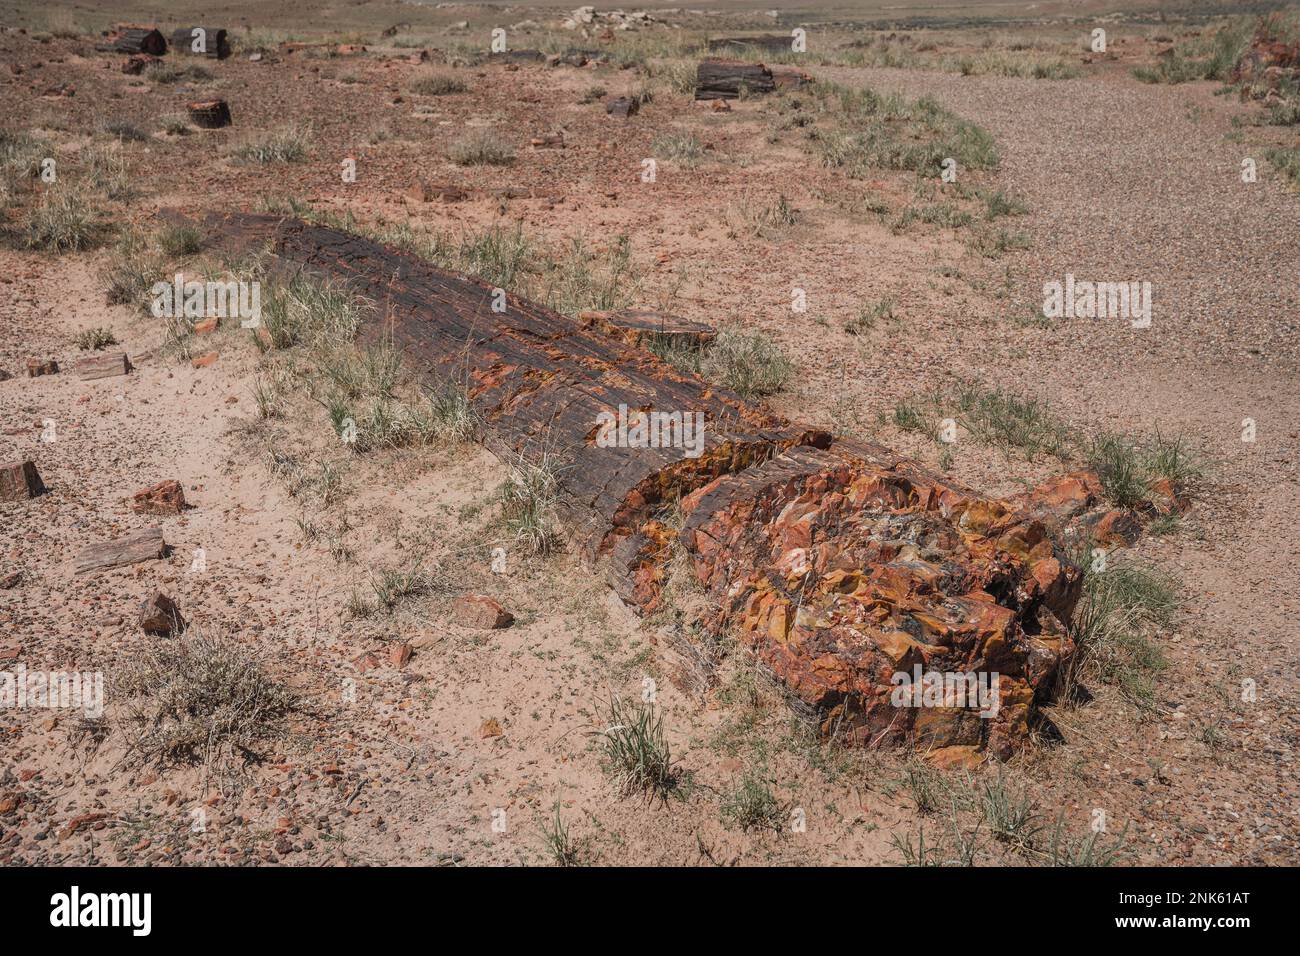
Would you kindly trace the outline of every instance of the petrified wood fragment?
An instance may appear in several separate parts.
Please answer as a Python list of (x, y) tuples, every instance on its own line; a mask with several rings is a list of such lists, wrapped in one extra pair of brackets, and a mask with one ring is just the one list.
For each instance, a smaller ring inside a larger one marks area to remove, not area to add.
[(18, 501), (36, 497), (45, 490), (43, 482), (34, 463), (29, 460), (19, 460), (0, 464), (0, 501)]
[[(204, 224), (218, 247), (268, 250), (281, 267), (346, 283), (375, 304), (362, 340), (394, 342), (410, 368), (431, 383), (461, 381), (484, 424), (485, 442), (499, 455), (555, 464), (561, 515), (586, 556), (605, 564), (620, 595), (647, 612), (661, 604), (668, 562), (679, 548), (715, 604), (714, 623), (731, 628), (792, 693), (820, 715), (824, 729), (868, 745), (908, 741), (950, 760), (1009, 753), (1026, 738), (1036, 705), (1051, 697), (1057, 670), (1073, 651), (1065, 627), (1078, 594), (1080, 574), (1055, 547), (1030, 499), (1004, 503), (961, 488), (880, 446), (835, 439), (823, 430), (791, 422), (669, 365), (599, 321), (578, 322), (512, 295), (504, 313), (493, 312), (493, 289), (481, 280), (446, 272), (404, 252), (333, 229), (265, 215), (211, 215)], [(675, 443), (599, 442), (601, 418), (621, 409), (637, 413), (702, 414), (706, 429), (700, 447)], [(985, 715), (945, 691), (928, 708), (898, 702), (897, 675), (920, 672), (998, 675), (997, 706)]]
[(77, 556), (74, 562), (74, 571), (79, 574), (92, 571), (108, 569), (164, 557), (167, 549), (161, 529), (153, 528), (136, 532), (111, 540), (86, 546)]
[(185, 27), (174, 30), (171, 37), (171, 47), (178, 53), (202, 56), (214, 59), (222, 59), (231, 55), (227, 32), (224, 28), (210, 27)]
[(707, 48), (709, 52), (720, 52), (733, 54), (746, 52), (750, 50), (761, 50), (771, 53), (787, 53), (793, 50), (793, 36), (789, 34), (764, 34), (762, 35), (712, 38), (708, 41)]
[(154, 27), (120, 24), (115, 26), (106, 36), (106, 42), (97, 46), (99, 50), (132, 54), (148, 54), (159, 57), (167, 52), (167, 43), (162, 33)]
[(75, 370), (82, 381), (93, 380), (127, 374), (131, 371), (132, 366), (126, 353), (104, 353), (91, 356), (78, 360), (75, 366)]
[(704, 60), (698, 63), (695, 100), (728, 99), (738, 98), (743, 91), (749, 94), (764, 94), (772, 92), (776, 87), (772, 72), (763, 64), (713, 58)]
[(216, 129), (230, 125), (232, 121), (229, 107), (226, 101), (219, 99), (207, 101), (201, 101), (190, 103), (187, 108), (190, 120), (198, 127), (208, 129)]

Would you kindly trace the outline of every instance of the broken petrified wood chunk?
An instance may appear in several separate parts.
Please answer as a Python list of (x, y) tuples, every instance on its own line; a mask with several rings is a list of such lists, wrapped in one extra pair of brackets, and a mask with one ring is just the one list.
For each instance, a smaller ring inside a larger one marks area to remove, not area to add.
[(617, 97), (606, 101), (605, 108), (607, 114), (618, 118), (626, 118), (637, 113), (640, 105), (638, 99), (629, 97)]
[(530, 146), (535, 149), (563, 149), (565, 146), (564, 136), (562, 132), (551, 132), (530, 139)]
[(126, 353), (104, 353), (79, 360), (75, 366), (75, 370), (82, 381), (93, 380), (127, 374), (133, 369)]
[(744, 92), (751, 95), (771, 93), (776, 87), (772, 72), (764, 64), (722, 59), (704, 59), (697, 67), (695, 99), (701, 100), (738, 98)]
[(129, 534), (109, 541), (88, 545), (79, 553), (74, 562), (74, 571), (78, 574), (118, 567), (164, 557), (167, 549), (161, 529), (151, 528)]
[(40, 495), (44, 490), (44, 484), (33, 461), (25, 460), (0, 464), (0, 501), (16, 501), (29, 499)]
[(186, 27), (174, 30), (171, 37), (171, 45), (174, 52), (220, 59), (230, 56), (230, 49), (226, 29), (211, 27)]
[(701, 348), (716, 337), (716, 330), (710, 325), (669, 314), (648, 310), (630, 310), (606, 311), (590, 310), (579, 313), (578, 318), (588, 326), (619, 337), (630, 345), (639, 346), (650, 340), (669, 341), (687, 344)]
[(35, 377), (56, 374), (59, 372), (59, 366), (57, 361), (53, 359), (49, 359), (43, 360), (35, 358), (28, 358), (26, 361), (26, 371), (28, 377)]
[(163, 34), (154, 27), (123, 24), (118, 24), (106, 35), (107, 43), (99, 45), (97, 49), (130, 54), (149, 54), (155, 56), (163, 56), (167, 50), (167, 43)]
[(231, 125), (232, 121), (229, 107), (226, 101), (219, 99), (205, 101), (198, 101), (190, 103), (187, 108), (190, 119), (195, 125), (205, 129), (216, 129)]
[(160, 591), (143, 601), (138, 621), (140, 629), (147, 634), (164, 637), (176, 635), (185, 629), (186, 623), (173, 600)]
[(137, 513), (166, 514), (180, 514), (184, 509), (186, 504), (182, 485), (177, 481), (172, 479), (163, 481), (137, 492), (133, 496), (133, 510)]
[(513, 616), (492, 598), (482, 595), (471, 594), (458, 597), (452, 606), (457, 622), (468, 627), (491, 629), (507, 628), (514, 620)]

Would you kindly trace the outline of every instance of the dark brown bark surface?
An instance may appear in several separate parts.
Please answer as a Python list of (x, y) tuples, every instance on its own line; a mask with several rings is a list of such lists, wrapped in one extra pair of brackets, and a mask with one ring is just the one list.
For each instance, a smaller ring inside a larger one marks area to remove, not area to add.
[(167, 52), (167, 43), (163, 34), (153, 27), (119, 26), (109, 33), (104, 44), (99, 48), (115, 52), (130, 54), (146, 54), (161, 56)]
[(743, 88), (748, 94), (766, 94), (775, 90), (775, 82), (772, 72), (762, 64), (733, 60), (709, 58), (698, 63), (695, 100), (729, 99), (738, 98)]

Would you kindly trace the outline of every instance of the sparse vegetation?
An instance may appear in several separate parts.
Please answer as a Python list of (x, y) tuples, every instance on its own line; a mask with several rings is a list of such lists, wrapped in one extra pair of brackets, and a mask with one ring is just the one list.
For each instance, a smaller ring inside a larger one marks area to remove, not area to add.
[(895, 320), (893, 301), (890, 297), (884, 297), (874, 304), (862, 306), (855, 314), (845, 321), (844, 326), (846, 332), (855, 335), (863, 334), (875, 328), (880, 320)]
[(163, 228), (158, 237), (158, 245), (166, 255), (173, 257), (180, 257), (194, 254), (200, 251), (202, 244), (202, 236), (196, 227), (185, 225), (173, 225)]
[(73, 187), (65, 187), (46, 194), (39, 203), (31, 208), (27, 215), (24, 232), (24, 242), (27, 247), (57, 254), (85, 250), (96, 244), (104, 231), (96, 210), (82, 191)]
[(454, 164), (465, 166), (480, 165), (503, 166), (512, 164), (515, 160), (515, 151), (511, 146), (490, 130), (477, 130), (452, 143), (448, 151), (448, 157)]
[(412, 81), (410, 89), (414, 94), (433, 96), (439, 96), (463, 93), (468, 91), (468, 86), (462, 79), (446, 74), (430, 74), (419, 77)]
[(657, 135), (651, 142), (651, 152), (656, 158), (670, 160), (686, 168), (692, 168), (698, 165), (704, 154), (704, 145), (693, 133), (680, 131)]
[(1169, 626), (1178, 603), (1173, 584), (1168, 577), (1152, 569), (1133, 564), (1111, 565), (1102, 570), (1090, 552), (1085, 551), (1076, 561), (1085, 571), (1083, 594), (1075, 612), (1071, 631), (1078, 649), (1062, 679), (1067, 696), (1084, 677), (1090, 674), (1113, 686), (1142, 711), (1156, 709), (1155, 678), (1167, 665), (1163, 654), (1150, 636), (1151, 629)]
[(571, 836), (568, 827), (563, 821), (560, 810), (560, 802), (557, 798), (554, 807), (553, 817), (548, 826), (543, 824), (542, 835), (549, 855), (555, 866), (568, 867), (582, 865), (585, 847)]
[(300, 162), (306, 158), (311, 132), (309, 127), (302, 126), (287, 128), (255, 137), (237, 146), (234, 151), (234, 157), (237, 162), (260, 165), (283, 164)]
[(752, 769), (745, 772), (737, 786), (721, 804), (721, 817), (726, 826), (744, 831), (759, 830), (781, 831), (785, 825), (786, 808), (773, 793), (770, 780), (763, 774)]
[(259, 658), (242, 645), (209, 637), (192, 629), (182, 637), (149, 643), (117, 663), (109, 699), (120, 702), (119, 722), (135, 760), (162, 768), (187, 764), (200, 764), (210, 771), (234, 770), (265, 753), (265, 747), (283, 737), (286, 719), (296, 706), (293, 694), (266, 673)]
[(76, 337), (76, 344), (79, 349), (84, 351), (101, 350), (110, 346), (117, 344), (117, 340), (110, 330), (100, 327), (81, 330)]
[(520, 458), (513, 462), (510, 473), (500, 490), (502, 514), (507, 529), (534, 554), (546, 554), (555, 548), (559, 540), (556, 528), (555, 510), (557, 494), (557, 479), (553, 458), (547, 453), (538, 463), (530, 462)]
[(595, 732), (610, 771), (618, 782), (620, 790), (625, 796), (640, 793), (650, 800), (657, 798), (665, 801), (678, 786), (678, 777), (664, 731), (662, 715), (651, 704), (640, 701), (629, 703), (614, 695), (606, 709), (605, 727)]
[(774, 394), (784, 388), (794, 374), (794, 365), (766, 335), (727, 328), (721, 330), (704, 355), (701, 370), (706, 377), (719, 381), (745, 398)]

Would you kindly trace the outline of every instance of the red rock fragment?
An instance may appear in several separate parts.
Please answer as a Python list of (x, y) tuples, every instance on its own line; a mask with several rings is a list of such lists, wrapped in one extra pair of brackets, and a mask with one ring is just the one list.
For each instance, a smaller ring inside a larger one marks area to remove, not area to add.
[(471, 594), (462, 596), (456, 599), (453, 605), (453, 612), (458, 623), (469, 627), (489, 629), (500, 629), (508, 627), (514, 620), (513, 615), (504, 609), (495, 599), (482, 595)]
[(136, 492), (133, 496), (133, 512), (144, 514), (180, 514), (185, 508), (186, 504), (183, 488), (177, 480), (169, 479)]

